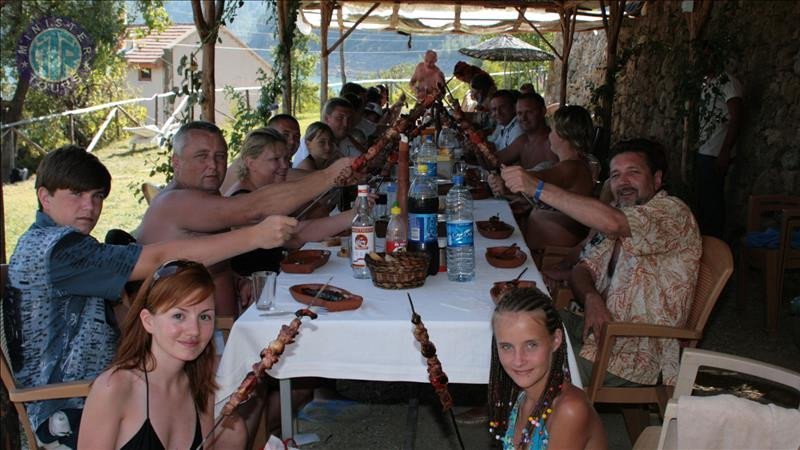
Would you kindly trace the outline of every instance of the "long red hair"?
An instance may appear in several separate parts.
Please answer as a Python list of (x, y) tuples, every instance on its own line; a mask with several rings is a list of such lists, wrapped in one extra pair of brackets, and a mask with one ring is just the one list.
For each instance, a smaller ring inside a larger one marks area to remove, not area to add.
[[(152, 337), (145, 329), (140, 318), (140, 313), (144, 308), (154, 314), (163, 312), (178, 305), (194, 305), (214, 294), (213, 278), (205, 267), (198, 263), (185, 262), (186, 266), (178, 269), (176, 273), (158, 278), (154, 284), (152, 280), (156, 272), (145, 280), (125, 318), (122, 328), (122, 338), (112, 365), (115, 371), (120, 369), (151, 371), (157, 366), (151, 351)], [(209, 400), (218, 387), (215, 381), (214, 371), (215, 349), (212, 339), (196, 359), (185, 364), (184, 369), (187, 376), (197, 409), (205, 413)]]

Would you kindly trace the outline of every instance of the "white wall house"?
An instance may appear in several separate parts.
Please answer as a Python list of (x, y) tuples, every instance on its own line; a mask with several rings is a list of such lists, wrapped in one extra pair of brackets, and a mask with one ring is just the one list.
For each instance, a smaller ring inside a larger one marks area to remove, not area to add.
[[(141, 27), (133, 26), (128, 28), (122, 52), (128, 64), (127, 81), (129, 87), (137, 96), (146, 97), (171, 91), (173, 87), (180, 87), (184, 77), (177, 74), (182, 57), (190, 54), (199, 47), (200, 39), (194, 24), (174, 24), (162, 32), (155, 32), (143, 37), (134, 37)], [(218, 89), (229, 85), (235, 87), (246, 87), (257, 86), (258, 68), (269, 74), (273, 71), (270, 65), (225, 27), (221, 27), (219, 33), (221, 42), (217, 42), (215, 50), (215, 82)], [(147, 124), (163, 124), (177, 104), (173, 98), (160, 99), (157, 106), (154, 101), (145, 103), (148, 113)], [(216, 92), (216, 122), (223, 125), (231, 114), (230, 103), (222, 92)], [(250, 91), (251, 104), (255, 105), (258, 99), (258, 91)], [(195, 55), (199, 71), (202, 67), (202, 50)], [(199, 118), (199, 107), (196, 107), (194, 117)]]

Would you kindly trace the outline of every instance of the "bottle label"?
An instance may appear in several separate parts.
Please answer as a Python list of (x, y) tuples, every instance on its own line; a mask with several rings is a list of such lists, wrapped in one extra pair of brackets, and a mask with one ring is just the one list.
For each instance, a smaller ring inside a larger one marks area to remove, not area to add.
[(385, 249), (387, 254), (392, 254), (406, 247), (408, 243), (404, 240), (401, 241), (386, 241)]
[(446, 223), (447, 237), (447, 246), (450, 247), (473, 246), (474, 242), (474, 238), (473, 223), (470, 221), (449, 221)]
[(434, 242), (438, 239), (437, 228), (437, 221), (436, 214), (417, 214), (409, 213), (409, 240), (419, 242)]
[(365, 267), (365, 258), (369, 252), (374, 251), (374, 226), (357, 227), (352, 227), (351, 242), (351, 265), (355, 268), (361, 268)]

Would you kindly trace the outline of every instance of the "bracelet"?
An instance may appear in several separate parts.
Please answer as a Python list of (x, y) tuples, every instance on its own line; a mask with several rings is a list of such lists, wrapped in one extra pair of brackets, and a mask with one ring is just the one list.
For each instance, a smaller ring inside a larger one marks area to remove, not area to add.
[(533, 197), (535, 201), (539, 202), (540, 198), (544, 185), (545, 184), (543, 180), (539, 180)]

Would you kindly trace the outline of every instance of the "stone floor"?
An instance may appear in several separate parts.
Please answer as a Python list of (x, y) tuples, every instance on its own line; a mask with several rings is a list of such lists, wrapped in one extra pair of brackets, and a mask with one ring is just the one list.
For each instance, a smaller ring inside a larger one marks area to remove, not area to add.
[[(349, 381), (341, 381), (336, 385), (341, 394), (354, 401), (332, 404), (312, 403), (301, 415), (298, 424), (300, 433), (316, 433), (320, 438), (320, 442), (302, 446), (309, 449), (459, 449), (459, 444), (449, 417), (443, 415), (429, 386), (403, 383), (384, 383)], [(789, 317), (788, 307), (784, 305), (779, 335), (771, 338), (764, 329), (765, 317), (763, 301), (763, 283), (758, 272), (751, 272), (747, 303), (743, 310), (737, 306), (734, 283), (729, 283), (710, 318), (701, 348), (739, 355), (771, 363), (800, 372), (800, 317)], [(612, 405), (599, 405), (599, 413), (609, 436), (609, 448), (623, 450), (632, 448), (621, 415)], [(468, 426), (460, 425), (460, 431), (466, 449), (486, 449), (490, 447), (491, 439), (484, 425)], [(455, 411), (460, 412), (472, 405), (480, 403), (483, 392), (476, 386), (455, 385), (451, 389), (457, 405)], [(408, 399), (417, 395), (420, 400), (416, 425), (416, 434), (412, 448), (408, 434)], [(800, 271), (786, 272), (787, 279), (784, 298), (792, 298), (800, 294)]]

